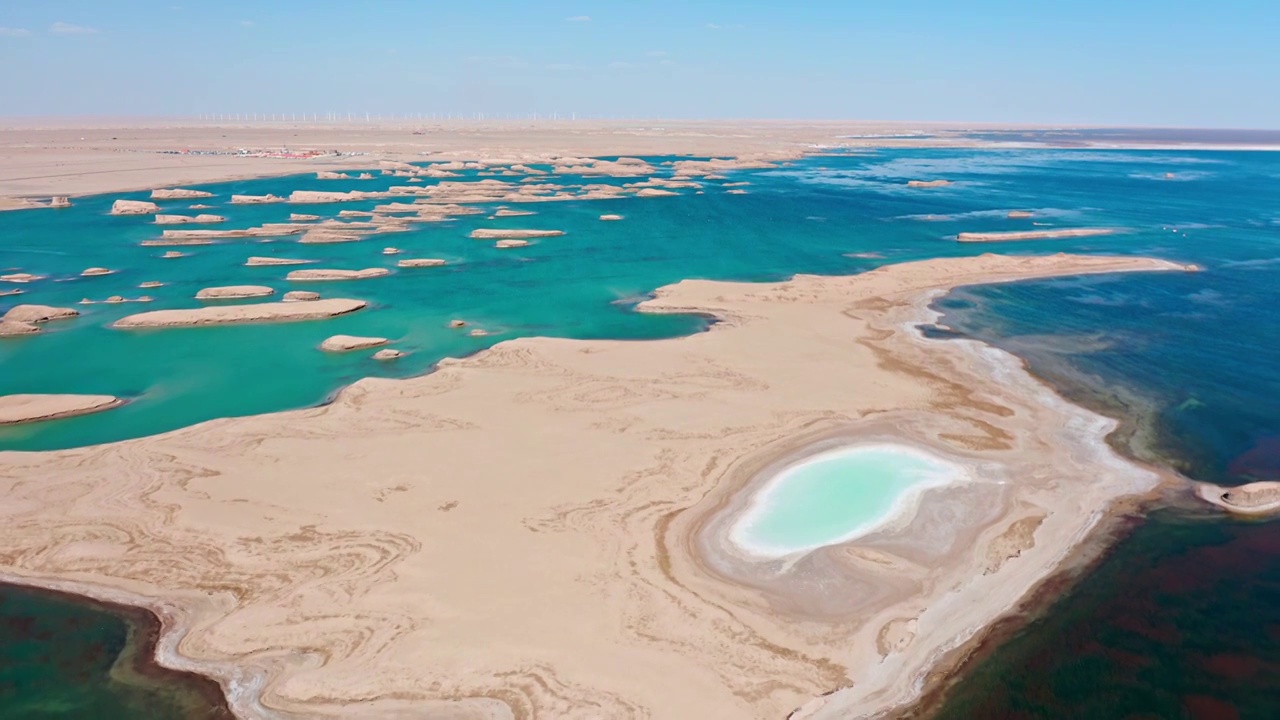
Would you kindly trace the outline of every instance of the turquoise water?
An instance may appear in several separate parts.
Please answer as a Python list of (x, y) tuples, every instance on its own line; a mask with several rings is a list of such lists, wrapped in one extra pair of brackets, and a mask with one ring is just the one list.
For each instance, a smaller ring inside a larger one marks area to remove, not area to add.
[(961, 479), (964, 473), (960, 468), (915, 450), (896, 446), (861, 446), (822, 453), (785, 469), (766, 483), (753, 499), (751, 506), (731, 531), (732, 541), (753, 554), (769, 557), (777, 557), (845, 541), (869, 531), (893, 518), (922, 490)]
[[(1280, 328), (1272, 319), (1280, 297), (1280, 154), (1263, 152), (1040, 150), (891, 150), (806, 159), (781, 169), (733, 172), (728, 182), (750, 181), (750, 195), (730, 195), (712, 181), (702, 196), (531, 204), (538, 216), (487, 221), (475, 216), (344, 245), (300, 246), (288, 239), (265, 243), (250, 240), (193, 248), (191, 257), (167, 261), (137, 243), (158, 233), (145, 218), (112, 218), (104, 214), (115, 196), (80, 199), (72, 210), (0, 213), (0, 267), (53, 275), (18, 298), (0, 298), (0, 312), (19, 301), (63, 305), (88, 297), (154, 295), (150, 306), (84, 306), (85, 317), (54, 326), (43, 336), (0, 343), (0, 392), (93, 392), (128, 396), (134, 403), (103, 414), (0, 430), (0, 449), (65, 447), (160, 432), (206, 419), (312, 405), (362, 375), (405, 376), (427, 371), (442, 357), (468, 354), (503, 339), (526, 335), (634, 338), (678, 336), (704, 328), (703, 318), (635, 314), (630, 305), (656, 287), (688, 277), (754, 281), (780, 279), (795, 273), (853, 273), (891, 262), (994, 251), (1018, 253), (1093, 252), (1152, 255), (1201, 264), (1205, 272), (1088, 277), (960, 290), (939, 303), (945, 324), (1013, 351), (1070, 397), (1124, 421), (1115, 443), (1126, 452), (1220, 484), (1280, 477)], [(1062, 596), (1049, 614), (1071, 622), (1032, 625), (1010, 643), (1007, 663), (996, 650), (967, 687), (990, 701), (985, 717), (1215, 717), (1167, 705), (1170, 696), (1195, 709), (1227, 702), (1243, 717), (1280, 717), (1275, 678), (1280, 525), (1156, 514), (1139, 525), (1092, 581)], [(320, 259), (319, 266), (359, 268), (394, 264), (379, 252), (385, 244), (405, 248), (403, 257), (444, 256), (456, 264), (363, 281), (298, 286), (372, 301), (371, 309), (329, 322), (125, 333), (108, 329), (111, 320), (141, 309), (195, 306), (194, 291), (215, 284), (264, 283), (283, 291), (286, 268), (243, 268), (246, 256), (274, 254)], [(203, 186), (228, 229), (284, 220), (291, 211), (330, 215), (375, 204), (229, 206), (230, 193), (283, 194), (295, 189), (377, 189), (391, 180), (337, 182), (291, 177)], [(1127, 231), (1113, 236), (977, 247), (953, 242), (956, 232), (1032, 229), (1037, 221), (1053, 226), (1116, 226)], [(411, 354), (395, 364), (378, 365), (361, 353), (331, 357), (314, 349), (323, 338), (336, 333), (389, 336)], [(479, 226), (553, 228), (568, 233), (521, 250), (500, 251), (465, 236)], [(443, 327), (455, 316), (496, 332), (477, 339)], [(903, 188), (907, 179), (955, 180), (951, 187), (922, 191)], [(115, 275), (81, 280), (77, 273), (94, 264), (120, 270)], [(1111, 703), (1086, 705), (1092, 683)], [(1037, 210), (1033, 220), (1007, 219), (1013, 209)], [(1212, 673), (1237, 673), (1209, 693)], [(135, 289), (145, 279), (171, 283), (155, 291)], [(605, 212), (626, 215), (621, 223), (598, 222)], [(1161, 620), (1158, 628), (1133, 623), (1135, 617)], [(1120, 667), (1155, 668), (1139, 673), (1111, 672)], [(189, 203), (165, 202), (165, 210), (182, 211)], [(1199, 662), (1219, 652), (1234, 660)], [(1194, 664), (1211, 675), (1183, 671)]]

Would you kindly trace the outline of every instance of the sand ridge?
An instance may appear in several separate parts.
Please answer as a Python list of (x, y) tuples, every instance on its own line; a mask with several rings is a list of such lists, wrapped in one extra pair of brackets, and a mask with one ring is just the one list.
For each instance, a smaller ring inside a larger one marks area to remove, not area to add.
[[(244, 717), (274, 712), (351, 717), (782, 717), (802, 706), (817, 717), (846, 717), (907, 702), (935, 658), (1005, 611), (1085, 534), (1113, 498), (1151, 486), (1151, 475), (1119, 459), (1100, 441), (1108, 422), (1057, 400), (1004, 353), (967, 341), (925, 341), (912, 327), (933, 317), (922, 303), (956, 285), (1092, 272), (1180, 270), (1185, 266), (1148, 259), (1065, 256), (1018, 258), (986, 255), (892, 266), (850, 277), (799, 276), (787, 282), (760, 285), (688, 281), (660, 289), (642, 310), (712, 314), (722, 321), (698, 336), (642, 342), (518, 338), (410, 380), (362, 379), (324, 407), (211, 422), (150, 438), (55, 453), (1, 453), (0, 574), (33, 583), (74, 584), (80, 592), (143, 598), (170, 617), (177, 659), (220, 679)], [(981, 467), (992, 480), (967, 493), (927, 494), (916, 513), (893, 530), (767, 568), (743, 560), (718, 532), (753, 479), (779, 459), (841, 437), (905, 439)]]

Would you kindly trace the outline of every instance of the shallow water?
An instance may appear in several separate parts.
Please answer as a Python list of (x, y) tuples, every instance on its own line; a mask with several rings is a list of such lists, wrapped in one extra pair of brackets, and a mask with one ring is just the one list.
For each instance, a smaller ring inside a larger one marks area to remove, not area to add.
[(147, 651), (145, 639), (156, 621), (145, 622), (138, 611), (127, 618), (111, 608), (89, 604), (66, 596), (0, 584), (0, 720), (32, 720), (38, 718), (98, 718), (104, 720), (147, 718), (157, 720), (229, 720), (231, 714), (216, 701), (221, 692), (216, 683), (204, 678), (148, 667), (142, 654)]
[[(0, 343), (0, 392), (88, 392), (129, 396), (132, 404), (100, 415), (0, 429), (0, 450), (67, 447), (155, 433), (207, 419), (318, 404), (342, 385), (367, 375), (404, 376), (425, 372), (442, 357), (463, 355), (521, 335), (646, 338), (686, 334), (705, 326), (699, 317), (637, 315), (629, 306), (652, 289), (688, 277), (754, 281), (780, 279), (797, 272), (844, 274), (904, 260), (983, 253), (1099, 252), (1152, 255), (1202, 264), (1204, 273), (1098, 276), (962, 290), (941, 302), (948, 323), (963, 333), (995, 342), (1027, 359), (1032, 369), (1071, 397), (1126, 421), (1115, 441), (1134, 455), (1172, 465), (1194, 477), (1228, 483), (1280, 475), (1280, 336), (1272, 317), (1280, 295), (1280, 154), (1253, 152), (1039, 150), (896, 150), (811, 158), (777, 170), (735, 172), (728, 181), (751, 181), (748, 195), (731, 195), (710, 181), (703, 196), (532, 204), (537, 216), (486, 221), (479, 215), (337, 246), (244, 240), (190, 249), (193, 256), (172, 261), (137, 243), (159, 233), (146, 219), (106, 217), (113, 196), (81, 199), (72, 210), (0, 213), (0, 267), (52, 275), (17, 298), (0, 298), (0, 312), (19, 301), (59, 305), (116, 294), (154, 294), (152, 305), (88, 305), (82, 318), (52, 326), (40, 337)], [(1185, 576), (1189, 591), (1160, 596), (1173, 630), (1140, 651), (1176, 664), (1190, 655), (1181, 639), (1200, 633), (1196, 608), (1227, 587), (1233, 602), (1213, 606), (1220, 621), (1198, 650), (1269, 661), (1275, 634), (1250, 620), (1274, 596), (1275, 553), (1256, 551), (1280, 538), (1278, 525), (1176, 520), (1159, 514), (1115, 551), (1116, 573), (1099, 572), (1097, 582), (1116, 598), (1137, 597), (1164, 573)], [(329, 321), (269, 326), (125, 332), (108, 329), (112, 320), (137, 310), (195, 306), (194, 291), (213, 284), (262, 283), (286, 291), (285, 268), (243, 268), (247, 256), (276, 254), (318, 259), (317, 267), (369, 267), (395, 264), (379, 252), (385, 244), (405, 249), (404, 257), (446, 257), (455, 264), (364, 281), (296, 286), (373, 301), (373, 309)], [(1092, 663), (1099, 652), (1127, 652), (1113, 634), (1087, 650), (1065, 640), (1119, 618), (1113, 605), (1095, 603), (1087, 583), (1052, 610), (1078, 619), (1071, 629), (1031, 627), (1022, 637), (1053, 663), (1008, 662), (1002, 668), (1012, 703), (990, 717), (1072, 717), (1058, 671)], [(227, 229), (284, 220), (291, 211), (330, 215), (375, 204), (230, 206), (230, 193), (283, 194), (295, 189), (379, 189), (391, 180), (337, 182), (291, 177), (202, 186), (216, 193), (209, 212), (228, 215)], [(991, 246), (953, 242), (956, 232), (1030, 229), (1051, 226), (1105, 226), (1125, 229), (1118, 235)], [(363, 352), (333, 357), (314, 350), (323, 338), (336, 333), (389, 336), (411, 354), (393, 365), (376, 364)], [(465, 236), (480, 226), (552, 228), (568, 232), (521, 250), (501, 251)], [(1280, 716), (1280, 693), (1264, 673), (1253, 686), (1224, 686), (1245, 717)], [(1105, 689), (1115, 708), (1140, 708), (1153, 699), (1131, 676), (1116, 675)], [(444, 327), (455, 316), (496, 332), (480, 339)], [(947, 188), (908, 190), (906, 180), (942, 177), (956, 181)], [(1201, 549), (1230, 547), (1230, 565), (1208, 567)], [(120, 271), (106, 277), (79, 279), (78, 272), (95, 264)], [(1027, 715), (1016, 704), (1034, 696), (1048, 705)], [(170, 283), (155, 291), (135, 288), (146, 279)], [(1037, 210), (1033, 219), (1008, 219), (1014, 209)], [(624, 214), (623, 222), (600, 223), (601, 213)], [(1175, 673), (1160, 678), (1173, 693), (1180, 681)], [(181, 212), (191, 203), (165, 202), (166, 211)]]
[(855, 447), (825, 452), (783, 469), (760, 489), (747, 510), (731, 531), (731, 540), (755, 556), (778, 557), (845, 541), (867, 533), (897, 516), (923, 489), (961, 480), (964, 474), (961, 468), (911, 448), (885, 445)]

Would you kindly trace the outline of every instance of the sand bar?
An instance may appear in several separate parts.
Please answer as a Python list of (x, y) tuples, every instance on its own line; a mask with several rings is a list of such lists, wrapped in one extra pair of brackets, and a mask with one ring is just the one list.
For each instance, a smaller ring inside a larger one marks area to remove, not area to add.
[(226, 305), (187, 309), (156, 310), (127, 316), (115, 322), (112, 327), (124, 329), (135, 328), (153, 328), (288, 321), (298, 321), (330, 318), (359, 310), (367, 306), (365, 301), (337, 298), (305, 302), (279, 302), (248, 305)]
[(13, 307), (3, 315), (3, 320), (12, 322), (41, 323), (55, 320), (68, 319), (78, 316), (79, 312), (73, 308), (69, 308), (32, 304), (21, 304)]
[(49, 420), (74, 416), (103, 411), (122, 405), (124, 401), (109, 395), (49, 394), (15, 394), (13, 395), (0, 395), (0, 425), (6, 425)]
[(386, 338), (378, 337), (366, 337), (347, 335), (334, 335), (321, 342), (320, 349), (327, 352), (346, 352), (385, 345), (390, 341)]
[(244, 265), (252, 267), (257, 266), (284, 266), (306, 264), (316, 262), (312, 260), (288, 258), (260, 256), (252, 256), (247, 259)]
[[(802, 276), (770, 285), (687, 281), (659, 289), (642, 311), (705, 313), (721, 320), (708, 333), (644, 342), (531, 338), (508, 341), (415, 379), (361, 379), (324, 407), (218, 421), (113, 445), (53, 452), (4, 454), (6, 503), (0, 507), (0, 576), (166, 608), (166, 636), (183, 662), (234, 685), (233, 701), (246, 716), (272, 712), (366, 718), (435, 713), (464, 717), (784, 717), (803, 706), (808, 717), (858, 717), (911, 700), (939, 653), (963, 642), (1012, 606), (1092, 528), (1112, 499), (1152, 487), (1154, 476), (1115, 455), (1102, 439), (1115, 423), (1066, 403), (1031, 378), (1014, 357), (971, 341), (925, 341), (914, 328), (937, 317), (926, 304), (952, 286), (1091, 272), (1181, 270), (1185, 266), (1142, 258), (980, 256), (890, 266), (849, 277)], [(983, 473), (962, 488), (931, 488), (895, 527), (780, 564), (753, 562), (724, 539), (758, 479), (802, 452), (851, 439), (907, 442)]]
[(1114, 228), (1068, 228), (1061, 229), (1034, 231), (982, 232), (962, 232), (957, 235), (957, 242), (1001, 242), (1048, 239), (1057, 239), (1109, 235), (1120, 231)]
[(1280, 481), (1259, 481), (1235, 487), (1222, 487), (1206, 483), (1198, 483), (1196, 489), (1197, 496), (1234, 514), (1243, 515), (1269, 515), (1280, 511)]

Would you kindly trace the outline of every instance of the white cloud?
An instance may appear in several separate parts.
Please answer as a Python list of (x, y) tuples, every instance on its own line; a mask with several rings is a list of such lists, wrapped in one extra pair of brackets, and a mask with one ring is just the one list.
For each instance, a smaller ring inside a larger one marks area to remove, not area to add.
[(59, 21), (53, 23), (50, 27), (49, 32), (56, 35), (87, 35), (99, 33), (97, 29)]
[(24, 28), (16, 28), (0, 27), (0, 37), (23, 37), (28, 36), (31, 34), (29, 30)]
[(573, 16), (566, 19), (569, 22), (590, 22), (592, 17), (585, 15), (579, 15), (577, 16)]

